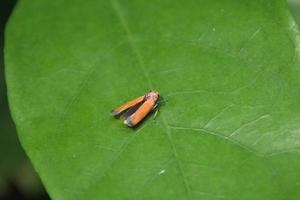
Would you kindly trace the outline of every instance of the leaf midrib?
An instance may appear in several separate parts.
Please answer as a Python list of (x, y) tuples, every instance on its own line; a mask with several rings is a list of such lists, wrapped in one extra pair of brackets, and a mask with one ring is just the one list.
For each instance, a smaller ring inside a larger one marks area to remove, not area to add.
[[(149, 74), (146, 69), (143, 60), (143, 58), (139, 50), (135, 44), (133, 37), (126, 19), (122, 13), (122, 11), (120, 3), (116, 0), (110, 0), (112, 7), (116, 14), (121, 24), (125, 31), (131, 48), (133, 52), (136, 56), (140, 67), (142, 70), (144, 76), (150, 88), (153, 89), (153, 84), (150, 78)], [(164, 113), (161, 113), (162, 121), (165, 127), (167, 137), (172, 149), (173, 155), (176, 161), (179, 170), (182, 177), (184, 186), (187, 193), (187, 195), (190, 199), (191, 190), (190, 187), (183, 170), (182, 165), (178, 157), (177, 151), (171, 135), (171, 131), (168, 124), (165, 116)], [(126, 145), (127, 147), (132, 140)]]

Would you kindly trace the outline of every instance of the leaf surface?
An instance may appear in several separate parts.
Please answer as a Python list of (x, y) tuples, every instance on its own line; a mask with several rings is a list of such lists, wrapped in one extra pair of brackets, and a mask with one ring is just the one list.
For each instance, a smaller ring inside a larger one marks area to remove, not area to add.
[[(22, 144), (50, 194), (53, 199), (241, 199), (300, 199), (300, 159), (299, 155), (300, 137), (300, 88), (299, 37), (298, 30), (287, 9), (286, 2), (281, 0), (259, 0), (245, 1), (233, 0), (213, 1), (209, 0), (193, 1), (162, 0), (146, 1), (67, 1), (47, 0), (43, 1), (19, 1), (6, 33), (6, 75), (10, 105)], [(146, 93), (151, 89), (158, 90), (167, 102), (161, 109), (155, 120), (149, 118), (136, 129), (128, 128), (110, 115), (110, 111), (125, 102)]]

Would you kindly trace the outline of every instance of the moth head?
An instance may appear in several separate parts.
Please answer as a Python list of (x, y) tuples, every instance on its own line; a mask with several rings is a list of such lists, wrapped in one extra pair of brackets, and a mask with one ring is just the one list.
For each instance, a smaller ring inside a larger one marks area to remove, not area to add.
[(146, 96), (147, 99), (150, 100), (157, 101), (159, 97), (159, 92), (155, 91), (150, 91)]

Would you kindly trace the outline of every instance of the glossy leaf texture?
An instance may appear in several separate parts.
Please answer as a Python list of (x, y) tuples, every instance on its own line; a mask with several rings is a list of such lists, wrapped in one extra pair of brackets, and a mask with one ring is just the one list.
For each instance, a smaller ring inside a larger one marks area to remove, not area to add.
[[(60, 1), (56, 0), (34, 1), (19, 1), (6, 31), (5, 59), (9, 101), (21, 142), (52, 198), (61, 200), (74, 199), (261, 199), (300, 199), (300, 193), (300, 86), (299, 37), (298, 30), (284, 0), (254, 0), (250, 1), (228, 0), (195, 0), (181, 1), (177, 0), (129, 1), (114, 0), (108, 1)], [(146, 93), (152, 89), (158, 90), (167, 102), (162, 108), (154, 121), (151, 116), (136, 129), (130, 129), (110, 115), (110, 111), (123, 103)]]

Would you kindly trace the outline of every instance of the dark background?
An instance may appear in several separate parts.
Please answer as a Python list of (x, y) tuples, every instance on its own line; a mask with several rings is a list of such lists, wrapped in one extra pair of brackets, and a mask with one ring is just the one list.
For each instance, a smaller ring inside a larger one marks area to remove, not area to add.
[(4, 54), (3, 50), (4, 44), (4, 31), (6, 23), (13, 9), (16, 4), (16, 0), (0, 0), (0, 200), (47, 200), (49, 198), (42, 185), (37, 175), (34, 171), (17, 138), (16, 129), (9, 112), (6, 90), (6, 87), (4, 73)]
[[(0, 0), (0, 200), (40, 200), (47, 200), (49, 198), (42, 185), (37, 175), (34, 171), (18, 140), (15, 126), (11, 118), (8, 105), (4, 72), (4, 61), (3, 57), (4, 39), (4, 32), (5, 26), (13, 9), (17, 5), (17, 0)], [(300, 0), (289, 0), (289, 4), (291, 11), (299, 26), (300, 26)]]

